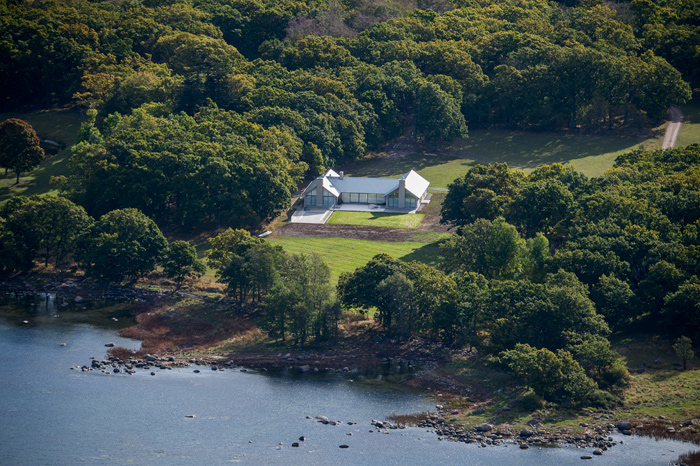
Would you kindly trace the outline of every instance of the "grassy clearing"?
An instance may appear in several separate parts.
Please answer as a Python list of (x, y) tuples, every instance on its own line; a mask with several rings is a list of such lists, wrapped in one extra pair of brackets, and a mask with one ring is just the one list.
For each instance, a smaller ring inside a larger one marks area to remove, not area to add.
[(0, 121), (10, 118), (18, 118), (26, 121), (33, 126), (40, 138), (49, 139), (63, 143), (67, 148), (47, 158), (40, 167), (20, 177), (20, 183), (15, 185), (16, 175), (11, 172), (4, 176), (4, 171), (0, 172), (0, 202), (4, 201), (15, 195), (33, 195), (56, 194), (57, 190), (49, 183), (50, 177), (68, 174), (67, 163), (70, 153), (70, 148), (75, 142), (82, 118), (78, 110), (74, 109), (59, 109), (25, 113), (0, 113)]
[(496, 129), (470, 130), (469, 139), (458, 139), (449, 144), (419, 149), (401, 156), (386, 157), (381, 152), (370, 158), (343, 168), (347, 173), (356, 176), (398, 177), (413, 169), (431, 182), (431, 187), (445, 188), (455, 179), (462, 176), (476, 163), (506, 162), (510, 167), (528, 172), (543, 164), (559, 163), (570, 164), (588, 176), (598, 176), (608, 169), (619, 154), (640, 147), (655, 149), (660, 147), (661, 140), (657, 138), (642, 139), (607, 135), (589, 135), (548, 132), (530, 132)]
[(676, 147), (683, 147), (695, 143), (700, 143), (700, 103), (691, 103), (680, 107), (684, 115), (684, 118), (677, 142)]
[[(434, 266), (441, 262), (442, 257), (437, 243), (407, 242), (389, 242), (373, 241), (339, 238), (316, 238), (271, 236), (266, 239), (271, 243), (282, 246), (286, 252), (296, 254), (303, 253), (308, 254), (315, 252), (319, 254), (331, 268), (331, 282), (334, 286), (342, 272), (353, 272), (356, 268), (364, 266), (371, 258), (380, 253), (385, 253), (402, 260), (409, 261), (419, 261)], [(439, 234), (434, 236), (439, 238)]]
[(380, 227), (404, 229), (416, 229), (424, 218), (424, 214), (398, 214), (379, 212), (357, 212), (335, 211), (326, 224), (335, 225), (358, 225)]
[(687, 371), (681, 371), (679, 367), (672, 364), (681, 362), (671, 347), (671, 342), (659, 337), (642, 334), (629, 335), (622, 339), (612, 338), (613, 347), (625, 357), (627, 366), (634, 369), (642, 366), (646, 369), (642, 374), (632, 373), (630, 384), (625, 393), (625, 404), (621, 416), (631, 418), (664, 416), (670, 419), (700, 418), (700, 368), (697, 363), (697, 358), (689, 362)]

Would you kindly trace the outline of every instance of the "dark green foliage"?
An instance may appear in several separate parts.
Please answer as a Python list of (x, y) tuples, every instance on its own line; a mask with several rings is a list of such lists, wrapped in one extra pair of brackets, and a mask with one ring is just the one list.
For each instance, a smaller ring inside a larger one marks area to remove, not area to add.
[(479, 273), (488, 278), (496, 278), (503, 279), (514, 278), (520, 267), (520, 260), (525, 249), (525, 242), (519, 235), (516, 229), (501, 217), (492, 222), (488, 220), (480, 219), (471, 224), (460, 228), (459, 233), (441, 244), (441, 249), (446, 257), (445, 266), (450, 271), (467, 271)]
[(56, 267), (61, 268), (76, 250), (76, 240), (93, 223), (83, 208), (62, 197), (48, 196), (42, 198), (33, 196), (28, 198), (15, 198), (4, 205), (0, 214), (4, 220), (2, 225), (3, 237), (2, 243), (3, 255), (2, 262), (7, 271), (24, 271), (34, 267), (34, 259), (41, 256), (46, 267), (52, 258)]
[(518, 401), (518, 405), (519, 409), (528, 412), (533, 412), (544, 408), (546, 404), (545, 400), (541, 397), (534, 393), (531, 392), (526, 394)]
[(507, 205), (518, 192), (525, 180), (524, 175), (520, 172), (510, 170), (505, 163), (496, 163), (489, 165), (477, 165), (469, 170), (463, 178), (455, 180), (449, 187), (449, 191), (444, 200), (441, 213), (441, 222), (457, 225), (463, 225), (479, 219), (493, 220), (503, 214)]
[(687, 370), (687, 360), (694, 358), (694, 353), (692, 349), (692, 340), (685, 336), (680, 336), (673, 345), (673, 348), (679, 358), (681, 358), (683, 366), (683, 370)]
[(120, 282), (125, 279), (134, 282), (139, 278), (154, 270), (163, 253), (167, 247), (167, 242), (155, 222), (136, 209), (123, 209), (110, 212), (104, 215), (89, 228), (80, 239), (75, 255), (77, 260), (84, 265), (87, 275), (110, 282)]
[(315, 336), (319, 341), (334, 338), (336, 334), (339, 309), (332, 296), (332, 288), (329, 282), (330, 269), (317, 254), (305, 255), (288, 255), (278, 266), (278, 277), (267, 296), (265, 318), (260, 324), (269, 331), (271, 336), (284, 340), (288, 332), (294, 338), (295, 344), (304, 345), (311, 336)]
[(595, 390), (588, 394), (587, 401), (587, 405), (591, 407), (606, 410), (612, 410), (622, 405), (623, 401), (617, 396), (607, 391), (601, 390)]
[(39, 139), (33, 128), (27, 123), (22, 120), (12, 118), (4, 121), (0, 125), (0, 167), (13, 170), (16, 174), (16, 182), (19, 183), (19, 178), (21, 173), (29, 171), (39, 166), (44, 158), (44, 151), (39, 145)]
[(175, 279), (178, 290), (185, 280), (200, 277), (206, 270), (206, 266), (203, 261), (198, 258), (195, 248), (186, 241), (177, 240), (170, 243), (164, 254), (162, 263), (163, 271), (168, 278)]
[(570, 353), (560, 349), (556, 354), (544, 348), (537, 349), (525, 344), (519, 344), (513, 349), (500, 353), (499, 360), (518, 376), (524, 379), (537, 395), (549, 401), (563, 401), (568, 404), (584, 403), (587, 398), (596, 388), (596, 384), (586, 376), (582, 368), (572, 357)]

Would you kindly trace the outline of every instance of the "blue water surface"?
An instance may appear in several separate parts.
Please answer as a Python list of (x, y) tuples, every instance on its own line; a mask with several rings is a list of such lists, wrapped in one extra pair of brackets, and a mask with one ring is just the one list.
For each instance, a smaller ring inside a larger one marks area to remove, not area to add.
[[(193, 372), (196, 367), (158, 371), (154, 377), (144, 370), (131, 375), (69, 369), (89, 364), (90, 357), (105, 358), (105, 342), (137, 349), (140, 342), (119, 337), (117, 327), (127, 321), (129, 316), (108, 306), (104, 312), (86, 305), (69, 306), (51, 298), (28, 302), (8, 301), (0, 309), (0, 416), (3, 424), (0, 439), (0, 465), (216, 465), (229, 463), (303, 465), (549, 465), (578, 464), (589, 451), (572, 448), (531, 448), (524, 451), (513, 445), (483, 448), (473, 445), (439, 441), (436, 435), (418, 427), (392, 431), (388, 434), (372, 432), (371, 420), (399, 413), (412, 413), (434, 409), (434, 401), (425, 395), (380, 385), (375, 386), (337, 374), (266, 374), (234, 370)], [(688, 444), (637, 437), (623, 437), (624, 442), (587, 463), (617, 466), (670, 464), (681, 454), (698, 448)], [(324, 425), (306, 417), (321, 415), (343, 422), (337, 426)], [(292, 442), (300, 442), (300, 448), (291, 447)]]

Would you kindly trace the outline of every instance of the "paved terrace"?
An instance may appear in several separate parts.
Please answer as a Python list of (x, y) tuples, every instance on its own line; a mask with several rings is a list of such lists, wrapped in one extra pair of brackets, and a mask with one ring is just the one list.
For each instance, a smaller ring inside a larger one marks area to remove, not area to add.
[(314, 207), (299, 207), (290, 219), (290, 223), (319, 224), (325, 224), (335, 211), (369, 212), (376, 213), (395, 213), (399, 214), (416, 213), (422, 209), (422, 207), (430, 202), (430, 194), (428, 194), (419, 208), (411, 210), (407, 209), (389, 208), (384, 205), (345, 203), (334, 206), (330, 208)]

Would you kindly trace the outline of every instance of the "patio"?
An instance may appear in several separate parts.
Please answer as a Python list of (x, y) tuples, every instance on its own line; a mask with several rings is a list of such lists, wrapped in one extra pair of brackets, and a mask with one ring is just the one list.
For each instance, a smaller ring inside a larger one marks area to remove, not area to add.
[(407, 209), (389, 208), (385, 205), (367, 204), (345, 203), (335, 205), (329, 208), (309, 207), (299, 207), (290, 219), (290, 223), (319, 224), (325, 224), (334, 211), (368, 212), (377, 213), (392, 213), (401, 214), (416, 213), (420, 211), (424, 205), (429, 204), (431, 196), (429, 193), (417, 209)]

